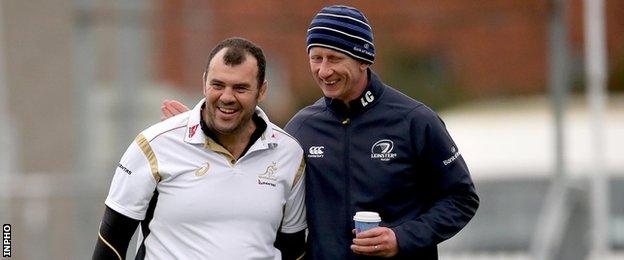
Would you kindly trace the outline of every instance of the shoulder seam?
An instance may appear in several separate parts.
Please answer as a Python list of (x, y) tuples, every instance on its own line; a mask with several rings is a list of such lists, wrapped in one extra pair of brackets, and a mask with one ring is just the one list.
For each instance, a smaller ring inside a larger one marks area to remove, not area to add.
[(155, 124), (145, 129), (141, 132), (149, 142), (161, 135), (174, 130), (188, 126), (191, 111), (187, 111), (183, 113), (175, 116), (169, 119)]
[(418, 103), (417, 105), (409, 110), (408, 113), (409, 114), (416, 110), (416, 109), (421, 107), (425, 105), (421, 103)]
[(305, 158), (305, 152), (302, 144), (295, 138), (291, 135), (285, 131), (281, 129), (272, 128), (276, 131), (284, 134), (292, 139), (297, 145), (300, 150), (301, 148), (302, 154), (302, 158)]
[(297, 142), (298, 142), (298, 140), (292, 136), (292, 135), (281, 129), (280, 128), (272, 127), (273, 130), (281, 133), (284, 134), (292, 139)]
[(148, 139), (148, 142), (150, 142), (157, 138), (158, 137), (164, 134), (172, 131), (177, 129), (186, 127), (186, 125), (181, 125), (183, 126), (176, 126), (172, 128), (161, 132), (152, 137), (153, 138)]
[(298, 127), (293, 131), (297, 132), (299, 131), (299, 130), (308, 119), (317, 114), (325, 111), (329, 108), (326, 107), (322, 107), (324, 108), (307, 116), (303, 119), (302, 120)]

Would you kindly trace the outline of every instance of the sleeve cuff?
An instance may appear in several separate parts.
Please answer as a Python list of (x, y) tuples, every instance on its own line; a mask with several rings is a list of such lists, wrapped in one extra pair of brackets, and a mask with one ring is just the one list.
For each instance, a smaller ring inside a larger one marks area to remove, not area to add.
[(141, 213), (132, 211), (122, 206), (116, 202), (107, 198), (105, 202), (105, 205), (117, 212), (127, 217), (137, 220), (141, 221), (145, 219), (145, 212)]

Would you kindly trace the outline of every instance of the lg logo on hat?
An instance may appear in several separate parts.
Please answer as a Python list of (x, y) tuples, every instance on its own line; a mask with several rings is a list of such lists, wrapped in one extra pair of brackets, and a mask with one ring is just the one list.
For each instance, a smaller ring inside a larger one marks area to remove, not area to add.
[(311, 158), (319, 158), (324, 156), (323, 153), (324, 153), (323, 150), (325, 147), (323, 146), (312, 146), (309, 148), (309, 152), (308, 157)]

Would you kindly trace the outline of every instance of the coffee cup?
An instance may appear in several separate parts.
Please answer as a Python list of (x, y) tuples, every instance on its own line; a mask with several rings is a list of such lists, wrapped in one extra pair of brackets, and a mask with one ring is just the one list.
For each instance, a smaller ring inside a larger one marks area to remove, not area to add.
[(355, 225), (356, 233), (362, 232), (370, 229), (376, 227), (378, 227), (381, 221), (381, 219), (378, 213), (377, 212), (365, 211), (357, 211), (353, 218), (354, 222), (355, 220)]

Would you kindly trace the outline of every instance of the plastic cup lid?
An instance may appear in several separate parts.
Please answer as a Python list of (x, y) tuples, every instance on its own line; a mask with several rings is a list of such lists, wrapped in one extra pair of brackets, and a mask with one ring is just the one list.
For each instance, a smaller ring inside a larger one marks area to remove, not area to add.
[(352, 218), (356, 221), (365, 222), (379, 222), (382, 220), (377, 212), (365, 211), (358, 211), (360, 212), (356, 212), (355, 216)]

